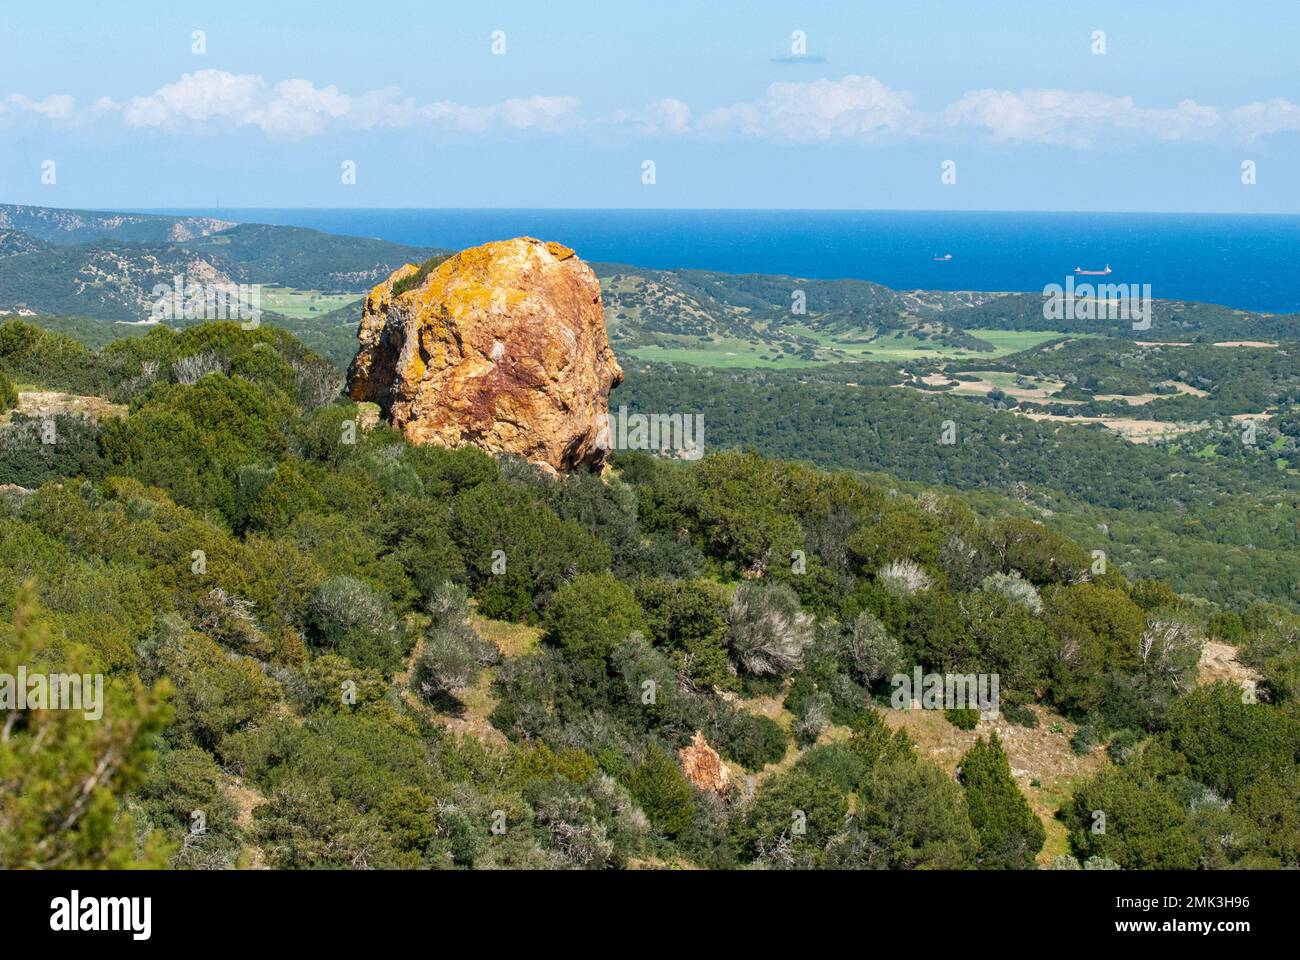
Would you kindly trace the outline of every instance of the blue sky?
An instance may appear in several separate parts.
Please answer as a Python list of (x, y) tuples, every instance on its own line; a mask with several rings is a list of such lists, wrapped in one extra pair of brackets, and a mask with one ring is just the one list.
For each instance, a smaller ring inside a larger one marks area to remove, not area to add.
[[(72, 207), (425, 206), (875, 208), (1300, 212), (1300, 73), (1293, 42), (1300, 33), (1300, 5), (1290, 0), (1243, 5), (1225, 2), (869, 2), (476, 2), (137, 2), (4, 4), (0, 19), (0, 201)], [(806, 54), (792, 55), (793, 32), (806, 37)], [(955, 183), (941, 182), (945, 160), (954, 162)], [(346, 161), (355, 163), (356, 183), (342, 183)], [(504, 31), (504, 53), (493, 53), (493, 31)], [(1246, 162), (1254, 163), (1255, 184), (1241, 183)], [(654, 161), (654, 184), (642, 183), (646, 160)], [(195, 30), (202, 30), (206, 53), (194, 52)]]

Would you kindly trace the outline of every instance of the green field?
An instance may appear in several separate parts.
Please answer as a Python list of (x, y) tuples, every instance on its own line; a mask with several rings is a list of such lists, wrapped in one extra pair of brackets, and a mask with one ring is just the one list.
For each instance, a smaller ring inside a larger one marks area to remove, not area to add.
[(765, 345), (757, 345), (740, 339), (720, 338), (706, 345), (671, 347), (649, 345), (627, 348), (616, 347), (616, 352), (625, 353), (642, 360), (684, 363), (700, 366), (727, 368), (790, 368), (816, 365), (821, 361), (811, 361), (787, 354), (780, 354), (776, 348)]
[(805, 328), (784, 328), (782, 332), (791, 332), (816, 342), (815, 360), (783, 352), (770, 344), (759, 345), (739, 339), (719, 338), (707, 343), (692, 340), (679, 346), (643, 345), (619, 350), (642, 360), (685, 363), (701, 366), (727, 368), (794, 368), (815, 366), (829, 362), (900, 362), (916, 359), (996, 359), (1040, 345), (1064, 335), (1054, 331), (971, 331), (974, 335), (994, 346), (994, 351), (974, 351), (952, 347), (902, 334), (870, 338), (870, 334), (836, 334)]
[(287, 287), (263, 286), (261, 294), (262, 298), (261, 309), (297, 319), (305, 319), (359, 302), (361, 298), (354, 294), (326, 294), (313, 290), (301, 290)]

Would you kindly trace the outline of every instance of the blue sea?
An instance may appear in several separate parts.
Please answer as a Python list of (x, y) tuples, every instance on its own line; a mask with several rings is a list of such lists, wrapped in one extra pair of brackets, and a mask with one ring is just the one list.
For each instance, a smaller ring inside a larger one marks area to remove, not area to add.
[(625, 263), (650, 268), (698, 268), (734, 273), (764, 273), (810, 278), (861, 278), (902, 289), (1041, 291), (1047, 283), (1060, 283), (1076, 269), (1113, 269), (1106, 282), (1151, 284), (1153, 297), (1202, 301), (1261, 311), (1300, 313), (1300, 215), (1261, 215), (874, 211), (464, 209), (266, 209), (174, 210), (243, 221), (289, 225), (430, 247), (457, 249), (522, 234), (565, 243), (589, 261)]

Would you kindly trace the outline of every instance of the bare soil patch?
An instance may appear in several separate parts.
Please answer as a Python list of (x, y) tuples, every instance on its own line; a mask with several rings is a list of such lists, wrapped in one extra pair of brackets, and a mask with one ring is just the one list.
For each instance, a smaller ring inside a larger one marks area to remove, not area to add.
[(129, 411), (126, 405), (112, 403), (104, 398), (93, 396), (84, 396), (52, 391), (25, 391), (18, 394), (19, 403), (13, 412), (0, 419), (0, 423), (6, 422), (14, 411), (29, 417), (47, 417), (59, 415), (77, 415), (97, 422), (110, 418), (125, 417)]
[(1224, 681), (1238, 687), (1254, 687), (1260, 678), (1257, 672), (1239, 661), (1237, 647), (1207, 639), (1204, 644), (1199, 665), (1198, 680), (1201, 685), (1209, 685), (1219, 681)]
[(1103, 425), (1125, 439), (1135, 443), (1146, 443), (1156, 439), (1174, 436), (1199, 429), (1201, 425), (1193, 423), (1174, 422), (1145, 419), (1085, 416), (1070, 416), (1018, 410), (1013, 409), (1009, 412), (1032, 419), (1066, 423), (1095, 423)]

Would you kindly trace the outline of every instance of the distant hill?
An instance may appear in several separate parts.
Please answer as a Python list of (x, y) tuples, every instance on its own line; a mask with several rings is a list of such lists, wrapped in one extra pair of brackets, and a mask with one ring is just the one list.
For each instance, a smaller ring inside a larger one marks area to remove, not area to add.
[(165, 216), (72, 210), (20, 205), (0, 205), (0, 229), (16, 230), (37, 239), (59, 244), (74, 244), (106, 239), (136, 242), (182, 242), (232, 228), (236, 223), (210, 217), (192, 216)]
[(440, 251), (435, 249), (397, 244), (382, 240), (338, 235), (303, 228), (256, 224), (243, 224), (221, 233), (183, 244), (187, 251), (219, 261), (239, 282), (256, 282), (323, 291), (364, 293), (405, 263), (420, 263)]
[(1043, 298), (1041, 294), (1013, 293), (968, 306), (949, 317), (967, 329), (1029, 330), (1043, 328), (1045, 324), (1064, 332), (1098, 334), (1132, 340), (1189, 341), (1197, 339), (1300, 339), (1300, 314), (1275, 314), (1237, 309), (1223, 305), (1188, 301), (1154, 299), (1151, 330), (1135, 331), (1128, 319), (1097, 319), (1093, 318), (1055, 319), (1049, 323), (1043, 319)]
[(0, 230), (0, 258), (22, 253), (32, 253), (47, 249), (49, 245), (27, 234), (14, 230)]
[(645, 345), (672, 347), (688, 345), (691, 340), (733, 338), (809, 359), (826, 348), (825, 336), (867, 332), (874, 336), (917, 332), (941, 345), (992, 350), (947, 321), (948, 314), (1000, 298), (998, 293), (927, 291), (898, 291), (866, 280), (820, 280), (752, 274), (738, 275), (698, 270), (653, 270), (618, 264), (595, 264), (594, 268), (601, 280), (614, 342), (629, 348)]
[[(1041, 295), (1016, 293), (897, 290), (862, 279), (826, 280), (694, 270), (654, 270), (619, 264), (593, 264), (602, 285), (611, 340), (616, 350), (646, 359), (679, 359), (705, 366), (753, 365), (758, 362), (786, 365), (942, 355), (953, 357), (993, 356), (1034, 343), (988, 332), (1052, 331), (1142, 340), (1300, 338), (1300, 315), (1271, 315), (1208, 304), (1156, 300), (1152, 329), (1135, 332), (1129, 320), (1044, 319)], [(136, 322), (149, 316), (155, 284), (170, 284), (177, 274), (206, 283), (251, 283), (359, 296), (406, 262), (420, 262), (441, 251), (294, 227), (233, 223), (206, 217), (171, 217), (0, 205), (0, 312), (52, 314)], [(313, 337), (314, 329), (356, 320), (349, 308), (349, 317), (303, 318), (293, 329), (331, 358), (350, 350), (334, 329)]]
[(261, 284), (336, 293), (362, 293), (406, 262), (421, 262), (436, 251), (377, 240), (339, 236), (301, 228), (251, 224), (236, 225), (205, 218), (172, 218), (101, 214), (7, 206), (0, 210), (0, 312), (76, 315), (103, 320), (140, 321), (150, 316), (155, 285), (172, 283), (177, 274), (192, 282)]
[(595, 264), (604, 292), (612, 342), (627, 351), (649, 346), (680, 351), (703, 347), (699, 365), (712, 365), (719, 341), (743, 341), (769, 351), (805, 360), (853, 360), (851, 343), (905, 337), (930, 347), (989, 352), (995, 348), (980, 336), (982, 331), (1058, 331), (1064, 334), (1092, 334), (1131, 340), (1300, 339), (1300, 315), (1277, 315), (1193, 302), (1154, 299), (1150, 329), (1134, 330), (1131, 318), (1045, 319), (1042, 294), (896, 290), (864, 280), (824, 280), (762, 275), (736, 275), (696, 270), (654, 270), (619, 264)]

